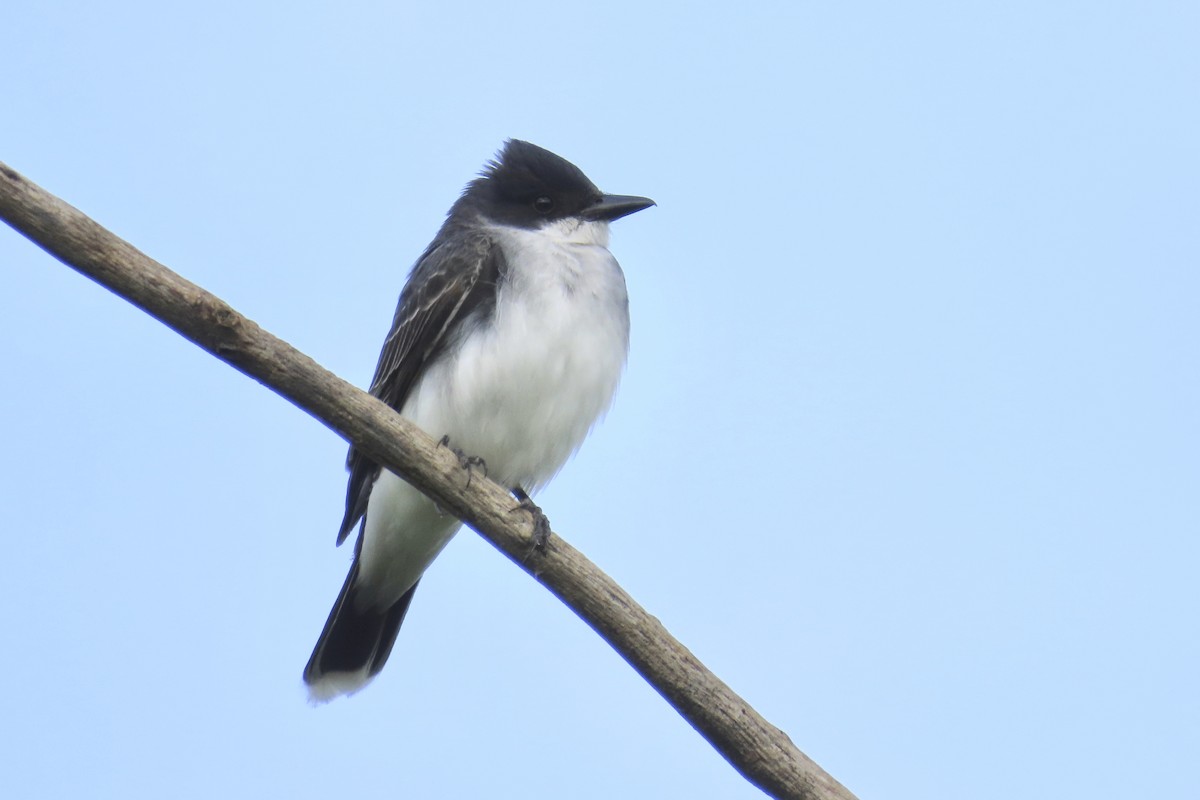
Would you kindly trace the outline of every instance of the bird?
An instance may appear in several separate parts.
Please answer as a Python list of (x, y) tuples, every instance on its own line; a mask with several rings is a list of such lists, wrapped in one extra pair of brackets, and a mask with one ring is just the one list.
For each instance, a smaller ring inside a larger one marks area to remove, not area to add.
[[(401, 293), (369, 392), (457, 453), (467, 470), (478, 468), (508, 489), (533, 516), (539, 543), (550, 531), (532, 498), (563, 466), (610, 407), (627, 360), (630, 320), (625, 274), (608, 248), (610, 222), (656, 205), (644, 196), (603, 194), (578, 166), (542, 147), (510, 138), (452, 205), (441, 228), (413, 266)], [(337, 534), (338, 546), (358, 527), (352, 565), (302, 675), (311, 701), (317, 704), (359, 691), (377, 676), (387, 661), (422, 575), (462, 525), (410, 485), (351, 445), (347, 460), (348, 478), (345, 513)]]

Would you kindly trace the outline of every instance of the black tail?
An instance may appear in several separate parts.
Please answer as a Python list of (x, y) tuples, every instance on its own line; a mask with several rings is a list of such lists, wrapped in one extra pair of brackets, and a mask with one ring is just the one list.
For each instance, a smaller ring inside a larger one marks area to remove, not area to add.
[(356, 579), (360, 570), (356, 560), (333, 607), (303, 674), (313, 701), (325, 701), (342, 694), (350, 694), (364, 686), (381, 671), (390, 653), (416, 588), (416, 583), (391, 606), (384, 610), (360, 607), (356, 600)]

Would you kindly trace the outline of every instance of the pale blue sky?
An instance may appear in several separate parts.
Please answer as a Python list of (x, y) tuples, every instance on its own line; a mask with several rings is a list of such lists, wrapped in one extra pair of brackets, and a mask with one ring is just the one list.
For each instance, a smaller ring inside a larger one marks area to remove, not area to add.
[[(612, 1), (599, 4), (291, 4), (13, 3), (5, 10), (0, 158), (360, 386), (368, 381), (403, 278), (459, 191), (508, 136), (527, 138), (577, 163), (606, 191), (653, 196), (660, 206), (617, 223), (612, 244), (629, 281), (634, 326), (630, 365), (613, 412), (541, 500), (555, 527), (609, 572), (704, 661), (836, 777), (864, 798), (1167, 797), (1191, 794), (1200, 735), (1200, 544), (1200, 7), (1186, 2), (754, 4), (735, 10)], [(7, 376), (0, 407), (9, 423), (0, 474), (6, 533), (0, 577), (5, 692), (0, 700), (0, 760), (11, 797), (646, 797), (760, 797), (587, 627), (472, 533), (461, 534), (426, 576), (385, 673), (363, 694), (316, 710), (305, 704), (299, 674), (343, 577), (351, 552), (333, 548), (344, 488), (344, 442), (300, 412), (4, 229), (0, 229), (0, 332)]]

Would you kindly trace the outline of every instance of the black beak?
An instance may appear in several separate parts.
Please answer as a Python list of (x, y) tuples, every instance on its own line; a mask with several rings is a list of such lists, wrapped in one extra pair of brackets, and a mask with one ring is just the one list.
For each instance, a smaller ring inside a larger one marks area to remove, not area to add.
[(582, 214), (583, 218), (592, 221), (601, 221), (610, 222), (644, 209), (656, 205), (654, 201), (644, 197), (636, 196), (612, 195), (602, 195), (594, 204), (585, 209)]

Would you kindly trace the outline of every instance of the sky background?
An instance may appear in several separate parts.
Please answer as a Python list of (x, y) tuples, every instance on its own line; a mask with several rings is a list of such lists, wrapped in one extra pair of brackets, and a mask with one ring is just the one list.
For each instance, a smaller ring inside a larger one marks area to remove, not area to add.
[[(850, 790), (865, 798), (1180, 797), (1194, 793), (1200, 722), (1200, 6), (1193, 2), (821, 3), (477, 3), (17, 3), (4, 7), (0, 159), (359, 386), (368, 383), (404, 277), (462, 188), (509, 136), (528, 139), (575, 161), (606, 192), (649, 195), (660, 205), (615, 224), (612, 248), (627, 272), (633, 321), (630, 363), (613, 411), (540, 500), (556, 530), (606, 570), (702, 660)], [(0, 561), (0, 758), (7, 797), (288, 797), (761, 798), (590, 629), (476, 535), (464, 530), (426, 575), (385, 672), (362, 694), (315, 709), (306, 704), (299, 675), (344, 577), (352, 550), (333, 548), (344, 495), (344, 441), (295, 408), (3, 228), (0, 232), (4, 557)]]

